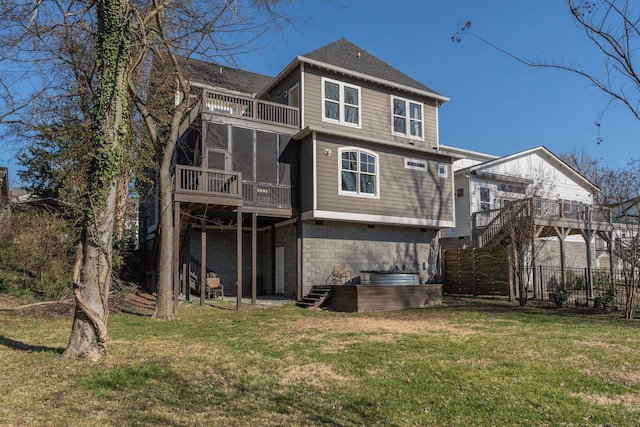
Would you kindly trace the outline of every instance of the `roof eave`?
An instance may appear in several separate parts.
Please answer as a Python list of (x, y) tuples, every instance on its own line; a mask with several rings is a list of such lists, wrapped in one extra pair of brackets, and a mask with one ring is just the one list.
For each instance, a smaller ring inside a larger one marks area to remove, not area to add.
[(271, 83), (258, 93), (258, 98), (268, 91), (273, 87), (296, 66), (301, 63), (306, 63), (310, 65), (326, 69), (338, 73), (352, 76), (359, 79), (370, 81), (374, 83), (399, 89), (404, 91), (434, 99), (443, 103), (447, 102), (451, 99), (442, 95), (432, 92), (422, 90), (394, 82), (344, 68), (336, 66), (302, 56), (298, 56), (273, 79)]

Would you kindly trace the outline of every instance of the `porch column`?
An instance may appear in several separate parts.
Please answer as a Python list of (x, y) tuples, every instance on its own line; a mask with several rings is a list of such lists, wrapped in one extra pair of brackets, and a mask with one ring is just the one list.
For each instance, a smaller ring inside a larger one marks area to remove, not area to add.
[(237, 278), (236, 287), (237, 294), (236, 303), (236, 310), (240, 310), (242, 302), (242, 207), (237, 207), (237, 240), (236, 245), (237, 249), (236, 272), (236, 280)]
[(251, 263), (251, 300), (252, 305), (256, 305), (257, 293), (257, 229), (257, 214), (252, 212), (251, 244), (251, 252), (252, 256)]
[(582, 230), (582, 235), (586, 243), (587, 268), (587, 274), (586, 281), (587, 279), (588, 298), (593, 298), (594, 294), (593, 283), (592, 266), (591, 251), (591, 247), (590, 247), (593, 235), (593, 232), (590, 230)]
[(187, 301), (190, 301), (190, 279), (191, 281), (190, 271), (191, 263), (190, 265), (191, 253), (190, 242), (190, 238), (191, 224), (188, 229), (185, 243), (184, 248), (185, 248), (185, 252), (183, 264), (183, 274), (185, 278), (185, 297)]
[(174, 293), (173, 300), (174, 305), (173, 310), (174, 314), (178, 312), (179, 308), (180, 277), (179, 270), (179, 256), (180, 222), (180, 202), (174, 202), (174, 217), (173, 232), (174, 236), (173, 249), (173, 289)]
[(204, 305), (206, 297), (205, 293), (206, 289), (207, 277), (206, 273), (207, 257), (206, 231), (206, 223), (204, 219), (201, 222), (201, 265), (200, 278), (201, 276), (200, 285), (200, 305)]
[(300, 217), (297, 218), (296, 231), (297, 238), (296, 241), (296, 300), (301, 301), (303, 296), (302, 277), (302, 270), (303, 266), (302, 255), (302, 222)]
[(556, 234), (559, 240), (560, 255), (561, 271), (561, 280), (563, 284), (566, 284), (566, 273), (565, 275), (566, 263), (565, 250), (564, 241), (566, 237), (567, 233), (566, 229), (557, 227), (555, 227)]
[[(614, 265), (614, 256), (613, 251), (614, 239), (614, 235), (612, 230), (608, 234), (609, 239), (608, 244), (608, 249), (610, 260), (610, 276), (611, 284), (614, 288), (615, 290)], [(616, 296), (617, 294), (617, 289), (616, 291)]]

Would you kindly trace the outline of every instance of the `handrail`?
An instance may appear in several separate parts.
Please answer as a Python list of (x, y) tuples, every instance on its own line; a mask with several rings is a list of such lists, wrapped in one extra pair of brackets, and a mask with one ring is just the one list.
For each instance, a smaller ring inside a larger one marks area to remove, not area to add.
[(207, 112), (267, 123), (276, 124), (289, 127), (296, 128), (300, 127), (299, 114), (299, 109), (288, 105), (247, 97), (240, 96), (235, 94), (218, 91), (214, 91), (207, 89), (203, 89), (203, 101), (202, 111)]
[[(474, 229), (482, 229), (475, 237), (475, 241), (478, 247), (482, 247), (494, 239), (504, 228), (508, 221), (531, 216), (538, 218), (552, 218), (568, 220), (591, 222), (610, 222), (611, 214), (609, 207), (589, 205), (573, 201), (544, 199), (540, 198), (526, 198), (509, 201), (505, 201), (505, 208), (474, 213)], [(479, 225), (484, 215), (491, 218), (486, 226)], [(507, 211), (506, 206), (515, 206), (515, 210)]]
[(176, 165), (175, 174), (175, 190), (181, 192), (189, 192), (214, 195), (234, 196), (242, 199), (242, 185), (238, 184), (243, 181), (241, 172), (224, 171), (181, 165)]

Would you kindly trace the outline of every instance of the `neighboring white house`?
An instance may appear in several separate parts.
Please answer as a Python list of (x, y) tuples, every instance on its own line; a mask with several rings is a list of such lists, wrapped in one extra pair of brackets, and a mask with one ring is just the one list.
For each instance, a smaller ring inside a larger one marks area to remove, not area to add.
[[(456, 227), (443, 231), (443, 238), (471, 241), (473, 234), (473, 213), (495, 210), (501, 208), (505, 200), (512, 200), (535, 196), (545, 199), (558, 200), (584, 205), (592, 205), (598, 188), (543, 146), (530, 149), (503, 157), (499, 157), (461, 150), (457, 150), (465, 159), (455, 161), (453, 166), (454, 172), (454, 180)], [(448, 151), (455, 150), (447, 147)], [(482, 226), (487, 224), (476, 224)]]

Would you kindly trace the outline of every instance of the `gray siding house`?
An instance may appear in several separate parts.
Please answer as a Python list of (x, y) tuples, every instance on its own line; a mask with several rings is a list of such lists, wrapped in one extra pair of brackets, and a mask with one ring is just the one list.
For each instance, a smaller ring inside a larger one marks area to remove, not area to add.
[[(431, 279), (436, 270), (439, 230), (454, 226), (454, 206), (452, 160), (457, 156), (440, 147), (438, 141), (438, 109), (448, 99), (399, 71), (343, 38), (295, 59), (273, 78), (191, 59), (193, 92), (202, 97), (198, 111), (183, 124), (182, 140), (176, 155), (175, 211), (177, 267), (176, 277), (186, 278), (194, 274), (216, 275), (225, 286), (225, 294), (235, 294), (238, 281), (244, 294), (279, 294), (299, 299), (315, 285), (324, 284), (337, 263), (346, 266), (352, 282), (358, 283), (360, 271), (396, 269), (418, 271), (422, 284)], [(147, 236), (152, 236), (155, 219), (152, 203), (147, 203)]]

